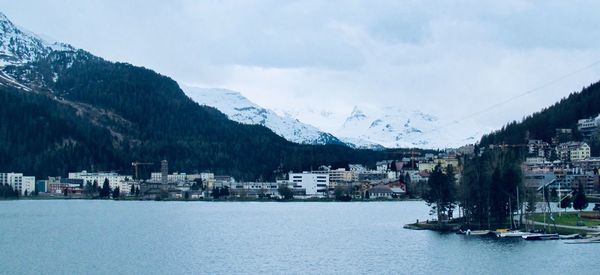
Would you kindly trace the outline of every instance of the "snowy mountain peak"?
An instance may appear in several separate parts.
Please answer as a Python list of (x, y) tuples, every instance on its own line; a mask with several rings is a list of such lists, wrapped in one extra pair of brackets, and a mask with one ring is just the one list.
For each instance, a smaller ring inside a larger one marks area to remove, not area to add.
[(350, 123), (354, 121), (360, 121), (366, 119), (367, 117), (362, 110), (357, 107), (359, 106), (354, 106), (354, 107), (349, 117), (346, 119), (346, 123)]
[(0, 66), (13, 65), (19, 65), (36, 60), (36, 59), (46, 55), (52, 51), (56, 51), (75, 50), (72, 46), (63, 43), (49, 42), (30, 32), (21, 29), (17, 27), (2, 13), (0, 13)]
[(200, 104), (217, 108), (231, 119), (240, 123), (261, 125), (267, 127), (277, 134), (293, 142), (305, 144), (342, 144), (342, 142), (332, 135), (324, 132), (315, 127), (301, 122), (294, 118), (288, 114), (280, 115), (269, 109), (263, 108), (252, 102), (238, 92), (224, 89), (207, 89), (181, 86), (188, 96)]

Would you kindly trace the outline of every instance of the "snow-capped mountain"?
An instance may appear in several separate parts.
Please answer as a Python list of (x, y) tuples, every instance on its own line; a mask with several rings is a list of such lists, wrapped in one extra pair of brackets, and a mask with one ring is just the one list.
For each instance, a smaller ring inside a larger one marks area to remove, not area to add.
[(467, 121), (457, 125), (450, 120), (417, 110), (413, 110), (392, 106), (383, 107), (355, 106), (350, 112), (346, 114), (320, 110), (309, 109), (303, 110), (277, 111), (297, 118), (301, 121), (310, 123), (323, 130), (331, 133), (345, 142), (359, 148), (375, 148), (382, 146), (389, 148), (405, 148), (409, 147), (428, 148), (437, 148), (456, 147), (475, 142), (481, 137), (483, 130), (472, 131), (479, 128)]
[(0, 67), (8, 65), (19, 65), (36, 60), (38, 58), (46, 55), (52, 51), (75, 50), (72, 46), (66, 44), (54, 42), (49, 42), (42, 39), (38, 36), (32, 33), (23, 30), (15, 26), (4, 14), (0, 13)]
[(303, 144), (342, 144), (341, 141), (332, 135), (324, 132), (315, 127), (301, 122), (290, 116), (281, 116), (269, 109), (263, 108), (252, 102), (238, 92), (224, 89), (208, 89), (182, 86), (182, 88), (189, 97), (200, 104), (216, 108), (225, 114), (232, 120), (246, 124), (253, 124), (265, 126), (274, 132), (290, 141)]

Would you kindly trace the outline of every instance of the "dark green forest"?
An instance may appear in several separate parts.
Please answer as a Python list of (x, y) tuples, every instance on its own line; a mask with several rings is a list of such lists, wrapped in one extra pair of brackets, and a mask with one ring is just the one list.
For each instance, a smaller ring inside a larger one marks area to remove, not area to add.
[(277, 172), (299, 171), (317, 167), (324, 164), (357, 163), (372, 165), (378, 160), (400, 158), (407, 150), (355, 150), (343, 145), (312, 146), (291, 143), (262, 126), (244, 125), (230, 120), (216, 109), (199, 105), (186, 96), (175, 81), (151, 70), (123, 63), (109, 62), (81, 50), (74, 52), (54, 52), (41, 60), (21, 66), (7, 66), (2, 70), (35, 90), (25, 91), (0, 84), (0, 171), (20, 171), (40, 177), (64, 175), (68, 172), (77, 170), (116, 171), (125, 174), (132, 174), (131, 161), (154, 162), (155, 166), (148, 169), (158, 170), (158, 161), (168, 159), (170, 170), (190, 173), (206, 171), (232, 175), (241, 180), (269, 180), (277, 176)]
[[(528, 139), (538, 139), (550, 142), (555, 133), (555, 129), (560, 128), (565, 128), (572, 129), (576, 140), (581, 138), (577, 131), (577, 121), (580, 119), (588, 118), (597, 116), (600, 112), (600, 82), (586, 87), (580, 92), (571, 94), (557, 103), (541, 111), (525, 117), (521, 122), (514, 121), (509, 123), (499, 130), (482, 137), (479, 145), (484, 147), (491, 144), (519, 144), (526, 143)], [(592, 154), (598, 155), (600, 147), (598, 141), (594, 140), (589, 143), (592, 148)]]

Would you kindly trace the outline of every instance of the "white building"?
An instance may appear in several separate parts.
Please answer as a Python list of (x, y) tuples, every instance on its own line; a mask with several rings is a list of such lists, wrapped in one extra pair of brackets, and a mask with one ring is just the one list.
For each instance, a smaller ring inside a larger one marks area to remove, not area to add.
[(580, 119), (577, 124), (578, 130), (582, 135), (584, 138), (588, 139), (595, 135), (597, 133), (600, 122), (598, 118), (590, 118), (588, 119)]
[[(182, 182), (186, 181), (187, 177), (186, 173), (175, 173), (167, 175), (167, 181), (171, 183), (178, 182)], [(151, 180), (156, 182), (160, 182), (162, 178), (162, 173), (160, 172), (155, 172), (151, 173)]]
[(557, 146), (556, 150), (558, 155), (561, 160), (579, 161), (591, 157), (591, 152), (590, 148), (588, 144), (584, 142), (565, 142), (567, 143), (562, 143)]
[(117, 186), (122, 190), (124, 186), (122, 182), (127, 182), (134, 177), (130, 175), (121, 175), (117, 173), (111, 172), (107, 172), (89, 173), (85, 170), (78, 172), (68, 173), (68, 179), (82, 179), (84, 184), (88, 182), (88, 181), (92, 183), (96, 181), (101, 188), (106, 178), (108, 179), (110, 188), (113, 189), (117, 187)]
[(358, 172), (354, 171), (347, 171), (343, 168), (338, 168), (340, 169), (330, 170), (322, 170), (314, 171), (311, 173), (318, 174), (324, 174), (329, 175), (329, 184), (330, 182), (329, 188), (335, 188), (336, 183), (345, 183), (354, 181), (358, 180)]
[(21, 195), (24, 195), (27, 190), (28, 195), (35, 190), (35, 177), (31, 176), (25, 176), (21, 173), (0, 173), (0, 184), (7, 184), (13, 188), (13, 189), (18, 190)]
[(314, 173), (304, 172), (302, 173), (289, 173), (289, 181), (293, 184), (294, 188), (300, 188), (306, 190), (306, 196), (311, 197), (323, 197), (326, 192), (327, 192), (329, 184), (329, 174), (320, 174)]

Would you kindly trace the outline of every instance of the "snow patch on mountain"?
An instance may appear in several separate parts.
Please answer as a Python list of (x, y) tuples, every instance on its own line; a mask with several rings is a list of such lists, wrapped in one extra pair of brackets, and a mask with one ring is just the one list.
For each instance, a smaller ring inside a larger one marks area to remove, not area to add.
[(357, 148), (365, 148), (376, 149), (381, 146), (389, 148), (403, 148), (412, 147), (438, 149), (436, 148), (458, 147), (476, 142), (486, 130), (482, 129), (473, 131), (473, 129), (480, 129), (471, 121), (463, 121), (459, 123), (418, 110), (412, 110), (408, 108), (393, 106), (380, 107), (364, 106), (354, 106), (348, 114), (328, 112), (312, 108), (281, 111), (277, 111), (299, 119), (300, 121), (310, 123), (323, 130), (331, 133), (345, 142)]
[(200, 104), (217, 108), (231, 119), (240, 123), (260, 125), (267, 127), (277, 134), (292, 142), (304, 144), (342, 144), (341, 141), (332, 135), (322, 131), (313, 126), (303, 123), (288, 115), (281, 116), (269, 109), (263, 108), (252, 102), (248, 99), (238, 92), (224, 89), (212, 89), (181, 86), (187, 95), (195, 101)]
[(4, 14), (0, 13), (0, 68), (9, 65), (20, 65), (34, 61), (39, 58), (45, 56), (52, 51), (71, 51), (75, 49), (71, 46), (66, 44), (55, 42), (49, 42), (30, 32), (16, 27)]

